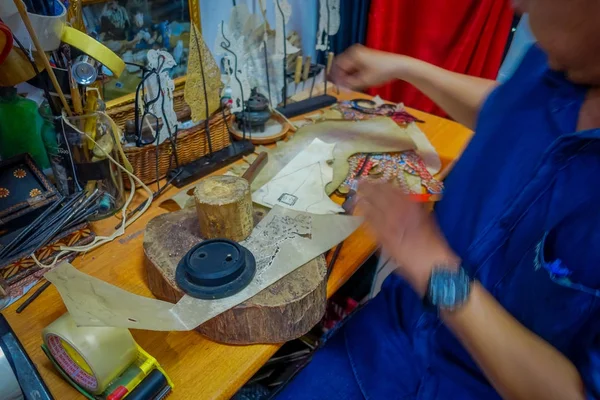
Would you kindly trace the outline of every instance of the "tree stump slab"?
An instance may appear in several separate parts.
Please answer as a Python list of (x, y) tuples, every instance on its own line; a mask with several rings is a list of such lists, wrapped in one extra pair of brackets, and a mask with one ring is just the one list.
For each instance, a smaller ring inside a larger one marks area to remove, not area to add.
[[(246, 301), (206, 322), (197, 328), (199, 332), (215, 341), (232, 344), (280, 343), (295, 339), (305, 334), (319, 322), (324, 314), (326, 303), (326, 284), (327, 268), (324, 255), (314, 259)], [(151, 220), (146, 227), (144, 241), (145, 261), (149, 287), (154, 295), (159, 299), (175, 303), (184, 295), (175, 282), (175, 271), (180, 260), (192, 247), (204, 240), (200, 235), (195, 208), (187, 208), (182, 210), (158, 216)], [(253, 217), (255, 226), (269, 210), (255, 205)]]

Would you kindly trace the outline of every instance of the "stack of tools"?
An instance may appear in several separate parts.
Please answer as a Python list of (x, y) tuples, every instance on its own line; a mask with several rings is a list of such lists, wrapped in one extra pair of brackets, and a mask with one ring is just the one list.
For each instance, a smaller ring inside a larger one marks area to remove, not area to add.
[(162, 400), (172, 391), (174, 385), (158, 362), (135, 342), (129, 330), (122, 328), (100, 327), (78, 327), (67, 312), (43, 330), (42, 335), (44, 343), (42, 347), (43, 351), (63, 377), (84, 396), (91, 400), (120, 400), (124, 398), (131, 400)]
[(50, 243), (63, 231), (68, 230), (85, 222), (91, 217), (105, 208), (107, 200), (98, 190), (96, 190), (88, 196), (83, 192), (79, 192), (73, 195), (66, 197), (62, 197), (34, 220), (28, 227), (23, 230), (9, 243), (0, 250), (0, 265), (9, 260), (30, 254)]

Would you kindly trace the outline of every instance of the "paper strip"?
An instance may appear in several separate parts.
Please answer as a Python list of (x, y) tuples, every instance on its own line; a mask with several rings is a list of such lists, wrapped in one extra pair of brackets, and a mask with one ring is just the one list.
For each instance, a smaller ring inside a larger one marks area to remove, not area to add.
[(335, 143), (329, 144), (315, 138), (312, 143), (289, 163), (270, 181), (252, 195), (253, 201), (264, 206), (271, 207), (278, 205), (291, 209), (319, 214), (334, 214), (344, 212), (344, 209), (330, 199), (325, 192), (325, 187), (333, 178), (333, 169), (327, 162), (332, 162)]
[(166, 302), (135, 295), (77, 270), (66, 262), (44, 276), (56, 286), (75, 322), (81, 326), (108, 326), (159, 331), (178, 331), (191, 330), (210, 319), (252, 297), (304, 264), (338, 244), (352, 233), (361, 224), (362, 218), (336, 215), (317, 215), (295, 211), (276, 206), (255, 228), (250, 237), (241, 243), (252, 252), (257, 260), (257, 273), (252, 282), (242, 291), (227, 298), (215, 300), (202, 300), (185, 295), (176, 305)]

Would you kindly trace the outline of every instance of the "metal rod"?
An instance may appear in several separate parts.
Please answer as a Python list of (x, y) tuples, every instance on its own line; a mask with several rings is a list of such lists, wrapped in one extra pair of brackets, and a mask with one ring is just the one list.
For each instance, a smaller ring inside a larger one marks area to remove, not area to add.
[(50, 233), (46, 234), (40, 243), (35, 247), (39, 248), (44, 247), (48, 243), (49, 243), (54, 236), (63, 229), (64, 225), (65, 226), (85, 208), (93, 198), (97, 198), (98, 190), (97, 188), (95, 191), (78, 206), (63, 220), (52, 229)]
[(47, 281), (40, 287), (28, 298), (17, 308), (16, 313), (19, 314), (26, 308), (44, 291), (51, 285), (51, 282)]
[[(271, 91), (270, 78), (269, 67), (268, 56), (267, 45), (267, 41), (269, 26), (267, 18), (265, 13), (263, 13), (264, 23), (263, 43), (264, 49), (264, 55), (266, 74), (267, 82), (267, 86), (269, 102), (269, 107), (273, 107), (272, 100)], [(260, 6), (262, 11), (262, 1)]]
[(269, 107), (273, 107), (272, 102), (271, 92), (270, 79), (269, 66), (267, 48), (267, 43), (265, 39), (264, 44), (264, 53), (265, 65), (267, 82), (267, 86), (269, 102)]
[(193, 27), (194, 31), (194, 35), (195, 43), (199, 58), (203, 87), (203, 91), (205, 103), (205, 111), (206, 115), (205, 124), (205, 128), (208, 146), (209, 148), (209, 153), (212, 158), (212, 154), (213, 156), (212, 144), (210, 136), (209, 117), (209, 104), (207, 92), (206, 82), (204, 68), (203, 58), (200, 47), (198, 38), (199, 32), (195, 25)]
[[(49, 228), (56, 223), (60, 219), (56, 216), (64, 216), (74, 202), (80, 198), (83, 193), (81, 192), (74, 196), (57, 212), (53, 216), (49, 212), (45, 217), (46, 220), (40, 225), (39, 223), (35, 224), (34, 228), (37, 229), (31, 236), (25, 239), (25, 235), (19, 240), (20, 244), (17, 248), (5, 248), (2, 254), (2, 258), (10, 259), (16, 255), (23, 252), (28, 249), (35, 248), (34, 244), (47, 233)], [(58, 204), (62, 203), (62, 199), (52, 206), (52, 210), (56, 209)], [(19, 243), (16, 241), (15, 245)], [(39, 219), (41, 219), (42, 215)]]
[(55, 210), (61, 203), (63, 199), (61, 196), (54, 204), (49, 207), (39, 216), (26, 228), (22, 231), (8, 244), (4, 248), (0, 250), (0, 259), (2, 259), (6, 252), (7, 254), (10, 248), (17, 244), (27, 235), (35, 228)]
[(276, 2), (278, 9), (281, 14), (282, 18), (283, 40), (284, 55), (283, 60), (283, 96), (284, 108), (287, 107), (287, 41), (286, 28), (285, 15), (281, 7), (279, 0), (276, 0)]

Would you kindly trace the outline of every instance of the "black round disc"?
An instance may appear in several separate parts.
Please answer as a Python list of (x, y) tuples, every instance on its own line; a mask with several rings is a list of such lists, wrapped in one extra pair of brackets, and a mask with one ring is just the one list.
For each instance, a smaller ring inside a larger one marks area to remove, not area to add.
[(203, 299), (218, 299), (227, 297), (237, 293), (246, 287), (255, 275), (256, 269), (255, 259), (251, 252), (234, 241), (223, 239), (212, 239), (200, 243), (192, 248), (182, 259), (179, 263), (176, 272), (176, 281), (181, 290), (193, 297)]

